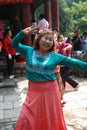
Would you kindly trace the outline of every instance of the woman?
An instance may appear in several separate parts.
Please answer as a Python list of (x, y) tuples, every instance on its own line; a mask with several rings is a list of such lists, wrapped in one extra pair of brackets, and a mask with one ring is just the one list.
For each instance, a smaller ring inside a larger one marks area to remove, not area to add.
[[(66, 42), (66, 40), (64, 36), (63, 35), (59, 35), (58, 38), (58, 53), (66, 56), (71, 57), (71, 55), (72, 45), (70, 43)], [(63, 105), (67, 102), (63, 100), (63, 97), (65, 90), (67, 80), (69, 80), (70, 68), (69, 66), (61, 66), (60, 69), (60, 73), (62, 80), (61, 93), (61, 101), (62, 105)]]
[(54, 34), (52, 31), (48, 30), (44, 30), (39, 33), (36, 37), (34, 43), (34, 48), (22, 44), (19, 42), (27, 36), (29, 37), (30, 34), (38, 28), (34, 27), (31, 26), (31, 27), (26, 28), (20, 32), (13, 38), (12, 43), (13, 47), (17, 50), (16, 51), (23, 55), (26, 61), (26, 74), (27, 78), (29, 81), (29, 87), (28, 91), (27, 96), (24, 103), (16, 125), (14, 129), (15, 130), (65, 130), (67, 129), (65, 123), (61, 105), (60, 98), (60, 93), (58, 87), (58, 85), (56, 79), (56, 75), (54, 74), (54, 70), (57, 65), (68, 65), (73, 67), (77, 67), (81, 69), (87, 70), (87, 63), (82, 61), (70, 58), (67, 57), (62, 55), (55, 52), (53, 52), (55, 47), (54, 38)]
[(3, 44), (5, 55), (7, 63), (7, 67), (8, 75), (10, 79), (14, 78), (15, 76), (13, 73), (14, 64), (14, 60), (16, 52), (12, 46), (11, 44), (12, 38), (11, 40), (12, 34), (10, 29), (6, 29), (4, 33), (4, 37)]

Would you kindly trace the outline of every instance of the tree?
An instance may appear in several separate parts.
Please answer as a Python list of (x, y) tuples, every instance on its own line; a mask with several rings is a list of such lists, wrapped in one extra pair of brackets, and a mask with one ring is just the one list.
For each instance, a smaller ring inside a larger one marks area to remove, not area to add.
[(87, 0), (85, 2), (81, 1), (78, 2), (80, 3), (77, 3), (73, 2), (72, 6), (69, 10), (71, 13), (73, 18), (74, 26), (74, 30), (76, 28), (80, 28), (82, 33), (83, 32), (84, 32), (87, 27)]
[(87, 0), (59, 0), (59, 13), (60, 33), (65, 34), (72, 34), (72, 33), (76, 28), (80, 28), (82, 33), (86, 31), (87, 31), (86, 29), (87, 27), (87, 13), (86, 15), (87, 11)]
[(60, 26), (60, 33), (63, 34), (67, 35), (68, 33), (72, 31), (73, 25), (71, 14), (69, 11), (69, 9), (65, 1), (66, 0), (59, 0), (59, 22), (60, 20), (59, 24), (60, 22), (59, 28)]

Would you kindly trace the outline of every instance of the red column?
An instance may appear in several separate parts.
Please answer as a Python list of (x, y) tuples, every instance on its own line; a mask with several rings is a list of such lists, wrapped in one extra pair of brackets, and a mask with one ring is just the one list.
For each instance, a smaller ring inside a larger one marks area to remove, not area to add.
[(45, 0), (44, 3), (44, 11), (45, 17), (49, 23), (51, 27), (51, 9), (50, 11), (51, 7), (51, 0)]
[(52, 27), (57, 27), (59, 30), (59, 18), (58, 5), (58, 0), (51, 0), (51, 17), (52, 23)]
[[(26, 4), (28, 3), (24, 4), (23, 5), (23, 28), (25, 28), (31, 25), (30, 20), (30, 4)], [(27, 45), (31, 45), (31, 37), (27, 37), (25, 41)]]

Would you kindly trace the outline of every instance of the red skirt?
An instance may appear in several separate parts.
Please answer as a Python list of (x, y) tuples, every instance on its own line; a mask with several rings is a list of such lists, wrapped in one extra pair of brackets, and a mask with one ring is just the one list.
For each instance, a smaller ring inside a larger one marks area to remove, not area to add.
[(17, 123), (14, 129), (15, 130), (67, 130), (62, 109), (60, 99), (60, 95), (59, 88), (57, 84), (57, 81), (55, 80), (56, 81), (39, 82), (35, 82), (29, 81), (29, 87), (27, 95), (24, 103), (23, 104), (22, 109), (19, 116)]

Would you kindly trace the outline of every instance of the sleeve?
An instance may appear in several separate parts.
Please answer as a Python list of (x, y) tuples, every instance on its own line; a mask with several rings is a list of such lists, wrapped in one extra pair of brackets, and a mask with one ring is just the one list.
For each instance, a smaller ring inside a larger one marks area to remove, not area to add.
[(25, 56), (30, 47), (21, 43), (21, 39), (22, 41), (25, 37), (25, 36), (21, 30), (17, 35), (13, 38), (11, 43), (14, 49), (19, 53), (24, 56)]
[(58, 66), (59, 65), (63, 65), (68, 66), (74, 68), (83, 69), (81, 70), (86, 70), (87, 72), (87, 62), (85, 62), (81, 60), (69, 57), (61, 55), (62, 54), (56, 54), (55, 58), (56, 56), (56, 60), (55, 60)]
[(0, 48), (2, 48), (2, 42), (0, 42)]
[(4, 46), (4, 50), (6, 54), (6, 55), (10, 54), (9, 49), (9, 43), (7, 39), (4, 39), (3, 42)]

